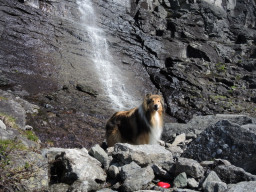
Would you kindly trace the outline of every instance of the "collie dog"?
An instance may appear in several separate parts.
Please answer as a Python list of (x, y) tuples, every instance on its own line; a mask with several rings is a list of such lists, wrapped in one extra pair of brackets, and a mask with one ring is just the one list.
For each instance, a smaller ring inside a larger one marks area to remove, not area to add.
[(116, 143), (128, 143), (136, 145), (143, 144), (156, 144), (158, 140), (160, 140), (163, 128), (163, 98), (159, 95), (155, 95), (147, 94), (144, 98), (143, 103), (138, 107), (132, 109), (128, 111), (124, 111), (116, 112), (108, 121), (106, 125), (106, 138), (108, 147), (112, 146)]

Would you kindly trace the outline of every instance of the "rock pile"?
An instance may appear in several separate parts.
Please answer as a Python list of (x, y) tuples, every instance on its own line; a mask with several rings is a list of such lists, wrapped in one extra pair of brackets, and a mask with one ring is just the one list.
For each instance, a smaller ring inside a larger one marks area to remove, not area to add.
[[(200, 191), (213, 192), (255, 191), (256, 184), (255, 165), (255, 147), (256, 136), (255, 132), (256, 122), (255, 118), (243, 115), (226, 115), (196, 116), (187, 124), (174, 123), (165, 125), (163, 140), (157, 145), (141, 145), (137, 146), (126, 144), (117, 144), (113, 147), (106, 148), (97, 144), (88, 151), (84, 148), (79, 149), (51, 148), (40, 150), (40, 140), (33, 134), (33, 127), (26, 124), (26, 114), (36, 112), (38, 107), (27, 102), (7, 92), (1, 92), (2, 96), (0, 120), (0, 163), (1, 175), (0, 189), (6, 187), (6, 183), (1, 182), (7, 180), (9, 173), (13, 174), (13, 179), (8, 187), (25, 191), (41, 191), (45, 190), (53, 192), (78, 191), (152, 191), (179, 192), (183, 191), (187, 192)], [(157, 185), (161, 181), (171, 184), (171, 189), (164, 189)], [(24, 115), (17, 116), (17, 124), (15, 119), (17, 111)], [(16, 150), (10, 150), (8, 144)], [(6, 167), (2, 166), (6, 162)]]
[[(84, 149), (67, 149), (55, 148), (47, 150), (46, 155), (50, 164), (50, 190), (55, 192), (60, 191), (76, 190), (87, 191), (141, 191), (147, 190), (154, 191), (183, 191), (187, 192), (198, 191), (205, 191), (209, 192), (218, 191), (225, 191), (229, 192), (234, 191), (251, 191), (255, 190), (256, 184), (256, 175), (253, 175), (231, 164), (229, 161), (221, 159), (215, 159), (211, 161), (205, 161), (199, 162), (195, 160), (187, 158), (173, 156), (171, 152), (163, 146), (157, 145), (147, 145), (135, 146), (127, 144), (117, 144), (113, 147), (109, 148), (105, 151), (97, 145), (88, 152)], [(156, 184), (162, 180), (171, 184), (171, 188), (167, 189), (161, 188)], [(244, 185), (246, 188), (241, 190)]]
[[(164, 133), (166, 138), (169, 138), (168, 142), (161, 141), (159, 145), (144, 145), (136, 146), (128, 144), (118, 144), (105, 150), (98, 145), (91, 148), (88, 153), (85, 149), (49, 149), (46, 154), (51, 168), (50, 172), (57, 169), (60, 163), (64, 167), (70, 167), (65, 169), (65, 173), (61, 170), (55, 172), (55, 177), (60, 178), (59, 181), (50, 186), (51, 191), (64, 191), (61, 187), (65, 186), (65, 191), (77, 188), (87, 191), (93, 190), (104, 191), (143, 191), (147, 190), (152, 191), (181, 191), (185, 192), (200, 191), (210, 192), (217, 191), (219, 192), (224, 191), (228, 192), (239, 191), (255, 191), (256, 183), (256, 176), (254, 171), (253, 158), (251, 154), (255, 154), (255, 135), (253, 132), (255, 125), (255, 119), (244, 115), (215, 115), (217, 116), (196, 117), (187, 124), (172, 124), (172, 126), (179, 126), (184, 128), (181, 133), (177, 132), (177, 136), (168, 129), (168, 124)], [(75, 157), (81, 159), (76, 162), (87, 166), (80, 165), (80, 167), (87, 167), (82, 170), (95, 179), (83, 180), (79, 175), (81, 170), (76, 169), (77, 165), (74, 164), (74, 156), (82, 152), (85, 157)], [(171, 184), (171, 189), (166, 189), (162, 188), (157, 185), (161, 181)], [(221, 154), (217, 148), (223, 149), (227, 145), (232, 143), (230, 151), (224, 149)], [(73, 174), (77, 175), (77, 180), (70, 184), (63, 182), (72, 180)], [(239, 166), (235, 166), (239, 160), (241, 160)], [(87, 160), (92, 158), (96, 163)], [(249, 172), (240, 167), (246, 167)], [(240, 135), (234, 138), (233, 134)], [(57, 165), (56, 160), (61, 161)], [(101, 178), (99, 178), (99, 172), (101, 172)], [(236, 149), (236, 153), (231, 151)], [(208, 141), (211, 145), (204, 142)]]

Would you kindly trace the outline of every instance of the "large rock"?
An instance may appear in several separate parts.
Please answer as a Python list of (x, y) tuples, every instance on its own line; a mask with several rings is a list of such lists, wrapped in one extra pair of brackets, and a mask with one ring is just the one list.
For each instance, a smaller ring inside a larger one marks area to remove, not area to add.
[(246, 116), (248, 115), (232, 114), (217, 114), (215, 115), (197, 116), (193, 116), (193, 118), (188, 122), (186, 124), (182, 123), (166, 123), (163, 135), (163, 140), (167, 140), (171, 138), (173, 134), (180, 134), (185, 133), (187, 134), (191, 132), (196, 133), (202, 132), (204, 130), (210, 126), (215, 124), (219, 121), (225, 119), (230, 121), (230, 122), (242, 125), (252, 124), (252, 123), (256, 124), (256, 119), (252, 117)]
[(138, 172), (139, 168), (140, 169), (142, 168), (134, 162), (129, 163), (131, 164), (127, 164), (121, 167), (120, 174), (120, 176), (123, 181), (127, 179), (127, 178), (132, 176), (134, 173)]
[(226, 183), (222, 182), (220, 178), (218, 176), (214, 171), (211, 171), (207, 176), (204, 181), (202, 185), (203, 188), (205, 192), (214, 192), (212, 191), (220, 192), (224, 192), (227, 188), (227, 187)]
[(101, 162), (101, 164), (105, 167), (103, 168), (108, 168), (108, 164), (109, 164), (108, 160), (108, 156), (106, 152), (97, 144), (91, 148), (89, 152), (89, 154), (99, 161)]
[(230, 183), (237, 183), (243, 181), (256, 181), (256, 175), (253, 175), (247, 172), (243, 169), (235, 166), (233, 165), (221, 165), (216, 167), (215, 166), (214, 170), (219, 176), (221, 179), (223, 181), (229, 184)]
[(180, 173), (175, 179), (174, 178), (173, 185), (178, 188), (183, 188), (187, 186), (187, 176), (185, 172)]
[(121, 162), (125, 164), (130, 163), (133, 161), (137, 163), (137, 164), (141, 166), (145, 166), (149, 164), (159, 164), (167, 162), (173, 162), (172, 153), (163, 147), (159, 145), (140, 145), (120, 144), (115, 144), (114, 149), (114, 159)]
[(192, 159), (182, 158), (178, 158), (178, 160), (175, 165), (176, 165), (175, 173), (178, 174), (184, 172), (188, 175), (195, 178), (199, 178), (203, 177), (204, 173), (204, 170), (202, 166), (196, 161)]
[(38, 112), (39, 106), (33, 104), (21, 98), (16, 96), (16, 95), (0, 89), (0, 116), (4, 116), (2, 117), (9, 125), (10, 126), (17, 126), (14, 128), (19, 128), (25, 130), (26, 124), (27, 113), (35, 114)]
[(228, 192), (250, 192), (248, 191), (252, 192), (256, 192), (256, 181), (250, 181), (248, 182), (241, 182), (236, 184), (230, 185), (229, 185), (227, 190), (225, 191)]
[(137, 170), (137, 171), (132, 174), (128, 176), (121, 187), (121, 191), (125, 191), (130, 192), (136, 191), (142, 189), (147, 186), (148, 183), (151, 182), (154, 178), (154, 173), (151, 167), (149, 166), (145, 167), (147, 168), (142, 168)]
[(70, 186), (76, 188), (74, 189), (85, 191), (96, 190), (100, 188), (102, 184), (106, 181), (106, 174), (101, 167), (101, 163), (95, 159), (90, 156), (85, 148), (81, 149), (71, 149), (55, 148), (51, 148), (45, 151), (45, 155), (47, 156), (49, 165), (49, 174), (50, 184), (63, 183), (69, 184)]
[(253, 128), (253, 126), (241, 126), (237, 124), (232, 123), (226, 120), (222, 120), (217, 123), (209, 127), (199, 135), (197, 139), (190, 143), (187, 149), (183, 154), (184, 157), (189, 157), (195, 159), (199, 161), (208, 160), (214, 158), (220, 158), (229, 160), (233, 164), (239, 167), (243, 168), (247, 171), (251, 173), (256, 173), (255, 161), (256, 159), (256, 129)]

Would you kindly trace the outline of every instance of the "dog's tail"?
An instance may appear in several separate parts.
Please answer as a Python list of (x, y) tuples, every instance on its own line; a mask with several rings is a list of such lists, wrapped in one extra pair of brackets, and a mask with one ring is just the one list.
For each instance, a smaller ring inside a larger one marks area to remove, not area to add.
[(116, 124), (111, 121), (111, 119), (107, 122), (106, 127), (106, 139), (108, 147), (110, 147), (114, 146), (115, 143), (121, 142), (122, 139), (121, 134), (118, 128), (118, 126), (116, 126)]

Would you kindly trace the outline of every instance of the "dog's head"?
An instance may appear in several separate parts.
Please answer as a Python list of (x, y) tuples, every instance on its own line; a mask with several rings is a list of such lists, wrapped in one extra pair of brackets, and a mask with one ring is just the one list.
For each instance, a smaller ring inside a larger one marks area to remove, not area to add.
[(162, 96), (158, 95), (147, 94), (144, 99), (144, 108), (145, 106), (146, 110), (151, 111), (163, 111), (164, 107), (163, 99)]

